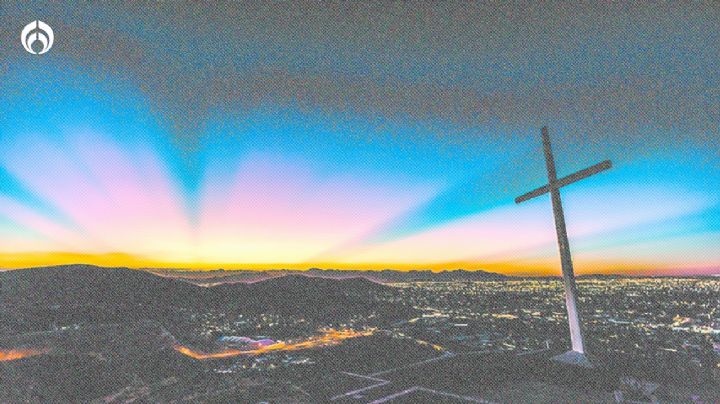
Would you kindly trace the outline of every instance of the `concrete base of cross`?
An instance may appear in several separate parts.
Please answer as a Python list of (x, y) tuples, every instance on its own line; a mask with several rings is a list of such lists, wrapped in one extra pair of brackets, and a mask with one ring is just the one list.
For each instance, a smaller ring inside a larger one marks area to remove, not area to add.
[(594, 368), (597, 364), (590, 360), (586, 354), (579, 352), (570, 350), (562, 354), (552, 357), (552, 360), (560, 363), (587, 368)]

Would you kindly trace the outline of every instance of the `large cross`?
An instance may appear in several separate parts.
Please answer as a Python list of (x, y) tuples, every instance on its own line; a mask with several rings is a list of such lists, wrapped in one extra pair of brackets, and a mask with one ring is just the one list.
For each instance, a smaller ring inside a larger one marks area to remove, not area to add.
[(591, 366), (585, 354), (585, 347), (582, 334), (580, 317), (577, 306), (577, 292), (571, 255), (560, 194), (560, 188), (611, 168), (611, 161), (607, 160), (559, 179), (557, 177), (556, 170), (547, 127), (543, 127), (541, 131), (548, 178), (548, 184), (527, 193), (515, 199), (516, 204), (550, 192), (561, 261), (565, 292), (565, 297), (570, 331), (572, 350), (553, 358), (560, 361), (585, 366)]

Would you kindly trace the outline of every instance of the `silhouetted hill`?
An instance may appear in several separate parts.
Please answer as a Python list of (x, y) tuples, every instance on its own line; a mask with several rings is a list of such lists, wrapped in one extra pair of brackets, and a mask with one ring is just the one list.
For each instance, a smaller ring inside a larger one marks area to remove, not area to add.
[(351, 315), (374, 313), (381, 317), (395, 317), (408, 314), (408, 308), (388, 301), (396, 293), (395, 289), (363, 278), (337, 279), (311, 277), (294, 274), (251, 283), (225, 283), (210, 287), (199, 286), (183, 280), (159, 276), (143, 271), (124, 268), (106, 268), (83, 265), (64, 266), (15, 270), (0, 273), (0, 304), (22, 318), (21, 323), (70, 324), (81, 322), (101, 323), (131, 319), (162, 319), (182, 308), (200, 311), (228, 309), (244, 313), (263, 313), (296, 314), (314, 318), (333, 316), (344, 318)]
[(345, 314), (349, 315), (355, 312), (363, 313), (377, 310), (386, 312), (395, 310), (396, 305), (391, 305), (377, 300), (377, 297), (392, 295), (396, 292), (394, 288), (379, 284), (363, 278), (337, 279), (314, 277), (299, 275), (287, 275), (282, 277), (273, 278), (249, 284), (236, 283), (224, 284), (208, 288), (215, 299), (222, 299), (227, 302), (232, 302), (247, 311), (272, 311), (288, 314), (297, 314), (301, 313), (311, 315)]
[(103, 306), (136, 304), (134, 305), (174, 304), (183, 302), (185, 298), (197, 295), (198, 287), (181, 280), (164, 278), (142, 271), (125, 268), (109, 268), (86, 265), (64, 265), (59, 266), (7, 271), (0, 274), (0, 301), (4, 305), (13, 305), (24, 304), (31, 305), (41, 303), (48, 306), (59, 305), (98, 305)]

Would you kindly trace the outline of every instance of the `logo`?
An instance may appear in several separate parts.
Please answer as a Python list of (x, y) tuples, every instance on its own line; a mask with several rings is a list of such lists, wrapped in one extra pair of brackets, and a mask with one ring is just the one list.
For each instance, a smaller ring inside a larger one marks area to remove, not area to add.
[[(33, 54), (43, 54), (50, 50), (54, 41), (54, 34), (52, 28), (44, 22), (37, 20), (35, 20), (24, 27), (21, 34), (21, 42), (26, 51)], [(38, 41), (43, 47), (38, 51), (33, 50), (33, 46)]]

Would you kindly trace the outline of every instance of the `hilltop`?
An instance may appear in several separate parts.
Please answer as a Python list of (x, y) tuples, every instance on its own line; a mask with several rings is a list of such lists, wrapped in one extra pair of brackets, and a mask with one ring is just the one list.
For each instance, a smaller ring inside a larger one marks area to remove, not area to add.
[(375, 313), (381, 317), (396, 318), (413, 311), (401, 304), (391, 303), (397, 289), (363, 278), (334, 279), (288, 274), (251, 283), (223, 283), (208, 287), (194, 284), (185, 280), (160, 276), (144, 271), (125, 268), (108, 268), (85, 265), (62, 266), (14, 270), (0, 273), (0, 304), (6, 308), (9, 323), (26, 325), (27, 329), (42, 329), (54, 324), (91, 323), (149, 319), (168, 319), (180, 309), (201, 311), (224, 310), (245, 313), (270, 313), (342, 320), (352, 315)]

